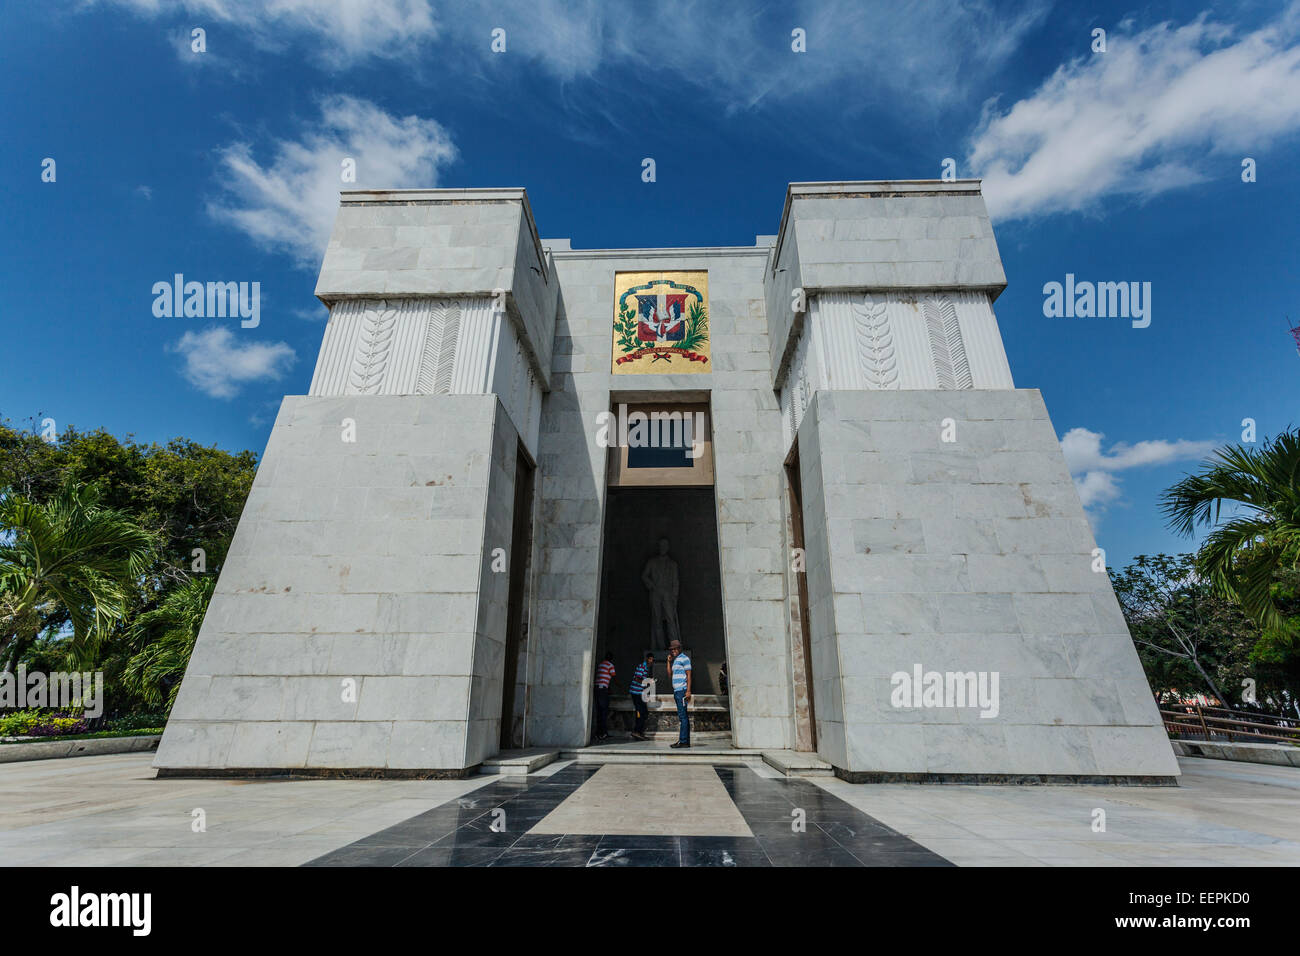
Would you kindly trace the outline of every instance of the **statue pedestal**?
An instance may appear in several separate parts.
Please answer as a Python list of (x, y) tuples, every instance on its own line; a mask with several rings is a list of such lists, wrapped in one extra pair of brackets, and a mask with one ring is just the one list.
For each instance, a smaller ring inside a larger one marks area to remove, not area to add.
[[(688, 706), (692, 732), (715, 732), (730, 731), (731, 727), (728, 698), (714, 695), (694, 695)], [(658, 733), (675, 735), (679, 727), (673, 695), (670, 691), (659, 693), (648, 705), (647, 731), (652, 734)], [(611, 700), (609, 727), (614, 736), (622, 736), (630, 732), (634, 725), (634, 713), (629, 695), (621, 694)]]
[[(655, 650), (647, 648), (642, 653), (641, 661), (646, 653), (653, 653), (655, 657), (652, 674), (656, 682), (656, 693), (659, 695), (668, 694), (671, 703), (671, 676), (668, 669), (666, 650)], [(651, 701), (651, 710), (656, 706)]]

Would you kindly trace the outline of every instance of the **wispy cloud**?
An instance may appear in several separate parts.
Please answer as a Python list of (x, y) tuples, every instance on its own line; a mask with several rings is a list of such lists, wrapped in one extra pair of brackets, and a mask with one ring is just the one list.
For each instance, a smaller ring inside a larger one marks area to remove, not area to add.
[(232, 398), (243, 385), (256, 382), (279, 380), (296, 361), (296, 353), (287, 343), (236, 342), (233, 332), (228, 328), (218, 326), (201, 332), (188, 331), (168, 350), (181, 354), (183, 361), (182, 373), (188, 380), (206, 394), (219, 398)]
[[(413, 51), (422, 42), (438, 34), (432, 6), (427, 0), (105, 0), (147, 17), (183, 17), (208, 31), (209, 54), (220, 50), (223, 39), (237, 32), (261, 48), (282, 49), (289, 40), (305, 35), (318, 41), (322, 56), (349, 62), (375, 56), (396, 56)], [(187, 27), (183, 50), (178, 46), (178, 53), (189, 53), (189, 35)]]
[[(566, 0), (469, 0), (437, 4), (425, 0), (109, 0), (142, 16), (202, 18), (242, 30), (258, 46), (276, 48), (306, 37), (333, 68), (372, 58), (404, 58), (413, 65), (414, 55), (435, 45), (448, 59), (490, 60), (493, 29), (506, 30), (506, 57), (521, 57), (563, 84), (586, 79), (612, 81), (608, 68), (620, 68), (632, 80), (651, 88), (667, 74), (690, 81), (734, 110), (752, 107), (766, 100), (786, 101), (810, 92), (832, 91), (843, 106), (906, 93), (909, 112), (932, 111), (943, 104), (966, 98), (978, 81), (1007, 63), (1052, 8), (1048, 0), (949, 0), (901, 4), (891, 0), (805, 0), (777, 9), (700, 0)], [(807, 52), (792, 51), (792, 30), (804, 30)], [(209, 31), (209, 51), (217, 49), (221, 40)], [(847, 98), (843, 96), (845, 82), (853, 85)]]
[(1197, 460), (1205, 457), (1217, 446), (1214, 441), (1172, 440), (1146, 440), (1131, 444), (1120, 442), (1112, 444), (1106, 452), (1102, 451), (1103, 434), (1080, 427), (1069, 430), (1061, 440), (1062, 451), (1084, 508), (1097, 514), (1123, 495), (1117, 473), (1135, 468), (1162, 465), (1178, 461)]
[(1092, 53), (1064, 64), (1030, 96), (1003, 110), (991, 103), (973, 137), (966, 166), (983, 178), (985, 197), (995, 218), (1016, 219), (1060, 212), (1096, 211), (1107, 198), (1146, 199), (1211, 178), (1237, 178), (1241, 156), (1255, 156), (1275, 139), (1300, 132), (1300, 3), (1293, 2), (1274, 22), (1244, 35), (1204, 14), (1182, 27), (1165, 23), (1137, 32), (1123, 26), (1109, 33), (1107, 53)]
[[(1006, 63), (1028, 33), (1043, 21), (1051, 5), (1043, 2), (988, 3), (983, 0), (938, 4), (827, 0), (791, 4), (776, 15), (760, 7), (682, 0), (649, 4), (627, 0), (587, 0), (583, 4), (514, 0), (504, 3), (479, 2), (460, 6), (460, 17), (448, 16), (447, 28), (468, 43), (490, 24), (506, 28), (516, 50), (562, 81), (596, 77), (608, 68), (621, 68), (641, 83), (654, 84), (663, 73), (691, 81), (733, 108), (749, 108), (767, 99), (783, 101), (853, 82), (854, 96), (864, 104), (882, 95), (925, 88), (925, 97), (911, 100), (912, 109), (927, 109), (966, 95), (972, 73), (981, 75)], [(793, 51), (793, 30), (803, 30), (805, 53)], [(647, 43), (647, 37), (671, 38), (665, 43)]]
[(314, 322), (324, 322), (328, 320), (329, 316), (329, 310), (322, 304), (318, 302), (313, 306), (305, 308), (297, 308), (290, 310), (293, 315), (305, 321)]
[[(303, 268), (316, 268), (324, 251), (337, 210), (339, 189), (425, 187), (437, 185), (441, 168), (457, 155), (449, 135), (437, 122), (415, 116), (395, 117), (367, 100), (335, 94), (322, 100), (319, 120), (309, 125), (298, 139), (277, 139), (270, 144), (268, 160), (259, 163), (249, 142), (235, 142), (217, 152), (225, 194), (208, 203), (209, 214), (240, 229), (267, 250), (287, 252)], [(343, 160), (355, 160), (356, 182), (342, 182)]]

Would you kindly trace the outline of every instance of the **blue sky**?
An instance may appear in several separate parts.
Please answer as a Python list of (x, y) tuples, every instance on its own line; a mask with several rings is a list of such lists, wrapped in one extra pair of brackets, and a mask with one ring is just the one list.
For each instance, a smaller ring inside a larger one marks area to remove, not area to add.
[[(341, 158), (356, 158), (359, 186), (527, 186), (542, 235), (571, 238), (576, 248), (753, 244), (754, 235), (775, 233), (787, 181), (936, 178), (950, 156), (960, 176), (983, 176), (1009, 284), (995, 306), (1017, 386), (1041, 388), (1109, 562), (1188, 546), (1163, 528), (1155, 498), (1215, 444), (1238, 440), (1249, 416), (1263, 438), (1295, 424), (1299, 357), (1286, 329), (1300, 323), (1297, 289), (1300, 140), (1300, 2), (1210, 4), (946, 3), (430, 3), (419, 0), (176, 0), (105, 0), (0, 5), (0, 218), (0, 307), (10, 347), (0, 373), (0, 415), (22, 422), (32, 416), (159, 441), (181, 435), (234, 450), (263, 450), (280, 396), (307, 391), (325, 317), (311, 292), (337, 199)], [(261, 282), (262, 324), (153, 316), (151, 287), (180, 271), (190, 279)], [(1081, 279), (1152, 283), (1152, 325), (1136, 330), (1124, 319), (1044, 318), (1042, 286), (1069, 273)], [(657, 182), (641, 182), (641, 159), (656, 158)], [(1242, 158), (1256, 160), (1257, 182), (1242, 182)], [(806, 31), (806, 53), (791, 51), (793, 29)], [(1106, 52), (1092, 52), (1094, 28), (1106, 30)], [(191, 50), (193, 28), (205, 30), (206, 52)], [(495, 28), (505, 29), (505, 53), (490, 50)], [(55, 159), (55, 182), (41, 181), (44, 158)]]

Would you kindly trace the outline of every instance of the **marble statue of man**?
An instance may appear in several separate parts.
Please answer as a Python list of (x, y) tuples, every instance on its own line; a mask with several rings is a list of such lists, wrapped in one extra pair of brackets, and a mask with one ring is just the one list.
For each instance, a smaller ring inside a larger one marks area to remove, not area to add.
[(646, 563), (641, 579), (649, 594), (651, 617), (650, 637), (652, 649), (658, 650), (666, 648), (671, 640), (680, 640), (677, 612), (679, 584), (677, 564), (668, 554), (669, 544), (668, 539), (661, 539), (658, 544), (659, 553)]

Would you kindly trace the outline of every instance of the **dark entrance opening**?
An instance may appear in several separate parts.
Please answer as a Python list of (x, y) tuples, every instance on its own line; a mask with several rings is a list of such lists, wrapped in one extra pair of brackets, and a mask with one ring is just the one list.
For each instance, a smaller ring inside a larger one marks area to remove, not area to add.
[(532, 511), (534, 468), (520, 445), (517, 451), (512, 522), (511, 550), (508, 567), (508, 603), (506, 641), (504, 653), (500, 743), (502, 750), (522, 746), (522, 713), (516, 714), (517, 687), (521, 649), (526, 646), (527, 614), (527, 585), (531, 552)]
[(719, 672), (726, 657), (714, 487), (608, 488), (604, 549), (595, 659), (602, 660), (606, 651), (613, 652), (617, 673), (615, 693), (626, 696), (626, 685), (645, 651), (654, 649), (659, 693), (671, 694), (665, 666), (666, 650), (651, 647), (651, 601), (641, 577), (649, 560), (658, 554), (658, 541), (668, 539), (670, 556), (677, 564), (679, 587), (677, 615), (683, 645), (691, 654), (695, 695), (721, 695)]

